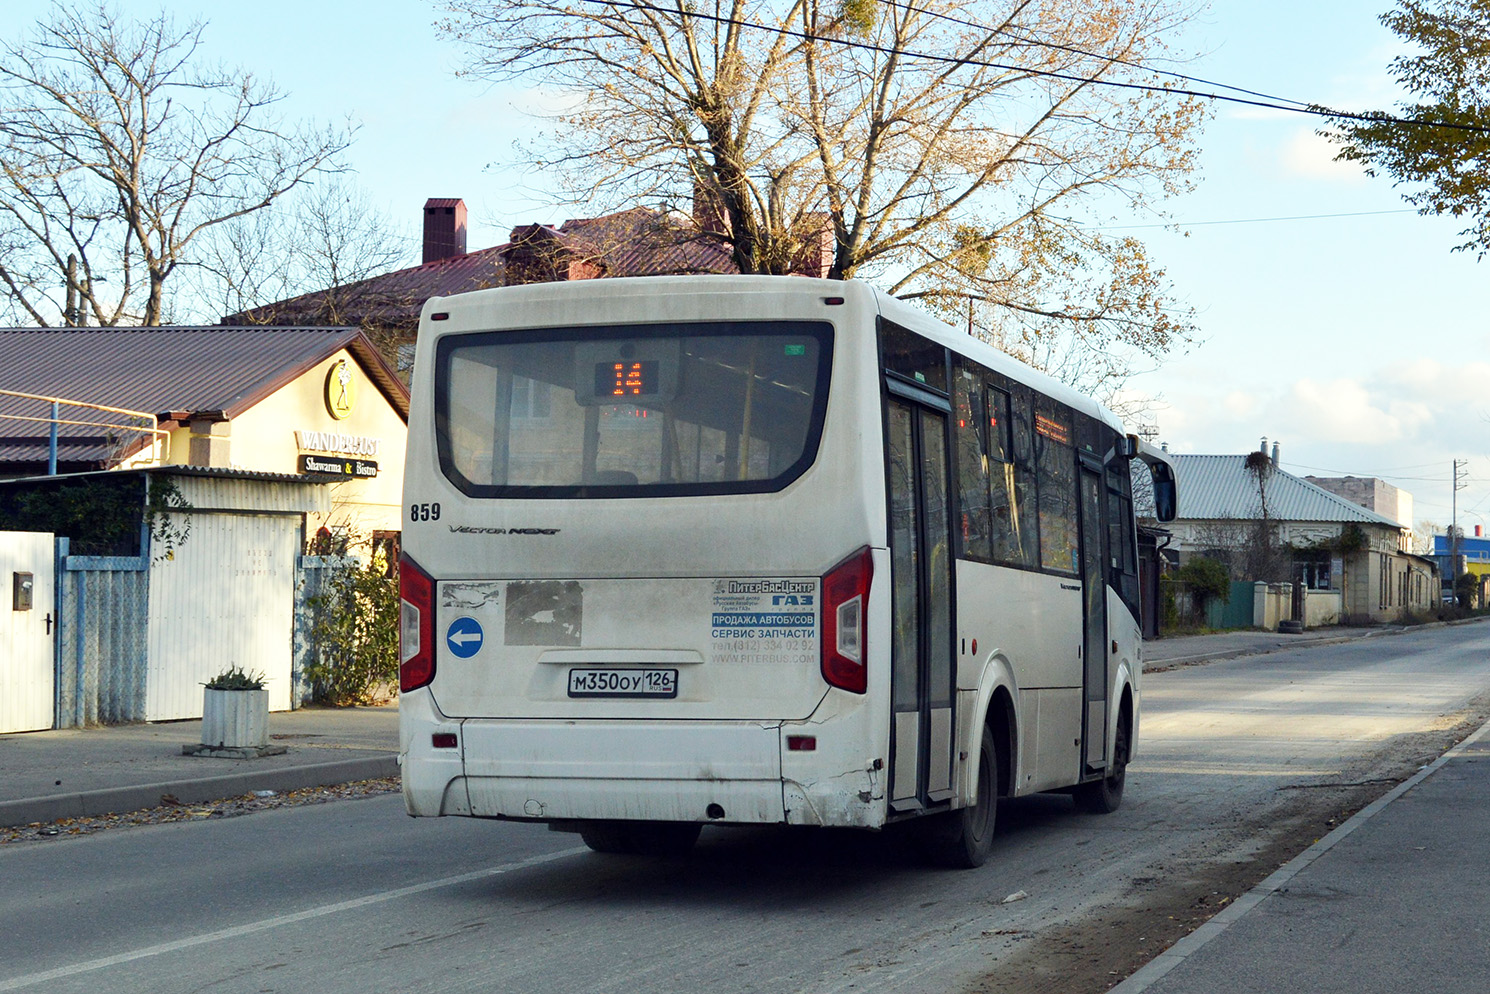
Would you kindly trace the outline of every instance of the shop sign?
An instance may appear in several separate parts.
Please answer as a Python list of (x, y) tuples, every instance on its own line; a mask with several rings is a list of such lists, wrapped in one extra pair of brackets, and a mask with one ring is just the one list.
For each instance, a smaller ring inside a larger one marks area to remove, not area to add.
[(376, 477), (378, 473), (378, 463), (361, 459), (332, 457), (309, 454), (302, 454), (299, 459), (299, 471), (304, 474), (341, 479), (367, 479)]
[(295, 430), (298, 449), (355, 456), (378, 456), (382, 439), (373, 437), (353, 435), (334, 431), (306, 430)]

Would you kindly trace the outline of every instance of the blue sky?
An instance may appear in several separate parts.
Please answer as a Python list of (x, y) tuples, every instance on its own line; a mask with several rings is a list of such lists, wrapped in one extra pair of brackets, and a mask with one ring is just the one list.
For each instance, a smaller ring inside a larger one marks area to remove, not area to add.
[[(1449, 523), (1451, 460), (1469, 460), (1469, 486), (1458, 494), (1460, 525), (1490, 524), (1490, 347), (1485, 268), (1470, 255), (1450, 252), (1459, 225), (1409, 212), (1389, 183), (1336, 163), (1308, 117), (1221, 104), (1204, 132), (1198, 190), (1168, 206), (1189, 235), (1137, 228), (1171, 278), (1178, 297), (1197, 309), (1203, 341), (1189, 353), (1131, 381), (1130, 393), (1151, 400), (1160, 437), (1176, 452), (1245, 453), (1264, 435), (1281, 443), (1283, 468), (1299, 474), (1379, 476), (1414, 494), (1414, 520)], [(290, 95), (282, 107), (287, 117), (352, 118), (362, 125), (351, 159), (374, 201), (414, 234), (424, 198), (458, 196), (468, 203), (473, 248), (501, 242), (516, 223), (561, 221), (574, 211), (544, 206), (541, 179), (514, 170), (513, 139), (535, 126), (522, 112), (524, 92), (455, 78), (460, 52), (435, 32), (436, 7), (421, 0), (211, 3), (179, 0), (165, 6), (180, 17), (204, 16), (210, 55), (270, 77)], [(1375, 20), (1390, 0), (1216, 0), (1198, 13), (1172, 47), (1199, 54), (1180, 71), (1276, 95), (1353, 109), (1386, 107), (1396, 98), (1384, 66), (1399, 46)], [(48, 7), (37, 0), (10, 0), (3, 36), (10, 39)], [(161, 4), (127, 1), (120, 9), (149, 15)]]

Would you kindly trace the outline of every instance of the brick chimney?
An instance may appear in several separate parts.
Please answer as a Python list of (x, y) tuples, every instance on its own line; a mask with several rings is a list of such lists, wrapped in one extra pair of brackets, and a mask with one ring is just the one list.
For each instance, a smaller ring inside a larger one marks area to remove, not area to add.
[(826, 213), (815, 213), (806, 219), (807, 226), (802, 238), (802, 247), (792, 261), (791, 274), (819, 278), (827, 277), (836, 259), (837, 244), (831, 220)]
[(224, 468), (230, 466), (231, 424), (224, 411), (199, 411), (188, 415), (189, 439), (187, 464), (194, 467)]
[(424, 218), (423, 261), (426, 264), (467, 254), (467, 212), (463, 199), (429, 198), (424, 207)]
[(732, 226), (725, 211), (718, 192), (696, 177), (693, 184), (692, 218), (695, 226), (702, 233), (726, 237), (730, 234)]

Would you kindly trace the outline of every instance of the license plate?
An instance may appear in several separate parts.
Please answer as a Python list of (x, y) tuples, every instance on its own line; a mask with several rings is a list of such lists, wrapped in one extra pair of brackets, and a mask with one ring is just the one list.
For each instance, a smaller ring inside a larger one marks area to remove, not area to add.
[(574, 668), (569, 671), (568, 696), (573, 697), (639, 698), (675, 698), (677, 694), (678, 669), (622, 669)]

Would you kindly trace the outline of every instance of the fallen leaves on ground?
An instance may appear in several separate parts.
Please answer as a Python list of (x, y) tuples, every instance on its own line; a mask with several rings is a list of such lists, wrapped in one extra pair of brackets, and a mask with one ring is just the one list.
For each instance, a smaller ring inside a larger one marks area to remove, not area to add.
[(272, 809), (383, 795), (401, 790), (401, 779), (397, 776), (278, 792), (259, 791), (213, 801), (187, 804), (170, 795), (162, 795), (162, 805), (137, 811), (76, 818), (67, 818), (12, 827), (0, 827), (0, 844), (44, 841), (51, 838), (77, 836), (117, 828), (231, 817)]

